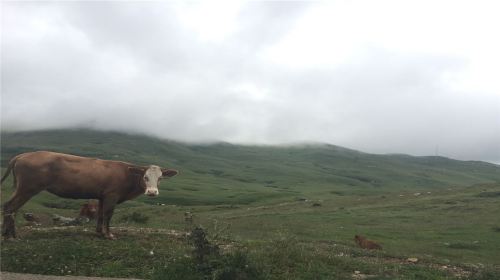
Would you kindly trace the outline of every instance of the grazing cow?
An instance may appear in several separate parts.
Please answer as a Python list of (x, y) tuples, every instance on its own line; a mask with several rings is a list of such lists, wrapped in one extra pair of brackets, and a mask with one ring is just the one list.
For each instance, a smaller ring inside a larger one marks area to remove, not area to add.
[(382, 247), (378, 244), (373, 241), (369, 240), (368, 240), (364, 237), (359, 235), (355, 235), (355, 241), (361, 248), (366, 249), (382, 249)]
[(83, 218), (87, 218), (90, 220), (96, 219), (97, 215), (98, 207), (99, 206), (97, 202), (93, 201), (89, 201), (89, 202), (83, 204), (80, 210), (79, 217)]
[(13, 195), (3, 206), (3, 214), (2, 237), (7, 238), (16, 238), (14, 216), (17, 210), (35, 195), (44, 190), (63, 198), (84, 199), (97, 199), (99, 202), (96, 231), (108, 239), (115, 239), (114, 235), (109, 230), (109, 224), (116, 204), (135, 198), (140, 195), (158, 196), (158, 183), (161, 178), (177, 176), (178, 171), (153, 165), (147, 166), (139, 166), (124, 162), (97, 159), (44, 151), (33, 152), (21, 154), (13, 158), (10, 162), (5, 173), (0, 182), (4, 181), (12, 171), (15, 190)]

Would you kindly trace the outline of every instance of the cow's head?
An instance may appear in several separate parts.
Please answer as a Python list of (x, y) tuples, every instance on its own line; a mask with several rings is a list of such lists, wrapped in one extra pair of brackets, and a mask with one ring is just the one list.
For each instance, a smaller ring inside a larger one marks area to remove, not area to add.
[(157, 196), (159, 193), (158, 186), (160, 179), (168, 177), (172, 177), (178, 174), (177, 170), (162, 168), (155, 165), (151, 165), (147, 167), (135, 166), (128, 169), (133, 173), (142, 176), (141, 183), (145, 190), (145, 195), (152, 196)]

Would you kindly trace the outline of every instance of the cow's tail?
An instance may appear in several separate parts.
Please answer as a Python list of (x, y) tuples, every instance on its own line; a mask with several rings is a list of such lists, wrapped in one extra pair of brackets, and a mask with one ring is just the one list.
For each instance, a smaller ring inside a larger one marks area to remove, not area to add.
[(11, 170), (14, 176), (14, 187), (16, 184), (16, 180), (15, 175), (13, 169), (17, 160), (19, 156), (15, 156), (17, 157), (12, 158), (9, 163), (7, 167), (7, 169), (5, 173), (2, 177), (0, 181), (0, 183), (3, 183), (7, 177), (8, 177), (11, 172)]

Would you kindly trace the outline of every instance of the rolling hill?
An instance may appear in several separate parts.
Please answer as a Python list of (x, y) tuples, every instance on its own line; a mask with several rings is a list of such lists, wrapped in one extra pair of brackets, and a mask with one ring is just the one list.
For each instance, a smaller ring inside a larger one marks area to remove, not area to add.
[(88, 130), (51, 130), (41, 131), (9, 133), (5, 132), (1, 134), (1, 162), (3, 167), (12, 156), (23, 152), (39, 150), (47, 150), (105, 159), (122, 160), (144, 165), (155, 164), (179, 169), (182, 175), (160, 187), (170, 194), (155, 201), (153, 203), (188, 204), (195, 205), (210, 204), (244, 204), (303, 197), (320, 198), (325, 195), (370, 194), (408, 190), (421, 191), (444, 188), (469, 186), (474, 184), (500, 182), (500, 166), (483, 162), (471, 161), (460, 161), (442, 157), (416, 157), (405, 155), (386, 155), (370, 154), (326, 144), (313, 144), (289, 146), (244, 146), (225, 143), (203, 144), (188, 144), (140, 135), (135, 135), (113, 132), (103, 132)]

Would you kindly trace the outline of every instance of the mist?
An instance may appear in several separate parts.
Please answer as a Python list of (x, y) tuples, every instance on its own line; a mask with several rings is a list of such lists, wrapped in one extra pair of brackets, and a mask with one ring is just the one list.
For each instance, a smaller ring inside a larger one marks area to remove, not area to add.
[(494, 35), (500, 20), (488, 2), (461, 3), (424, 1), (410, 4), (396, 1), (360, 1), (327, 3), (321, 2), (226, 2), (210, 3), (142, 2), (2, 2), (1, 75), (1, 127), (3, 131), (81, 128), (139, 133), (185, 142), (211, 142), (222, 141), (239, 144), (329, 143), (372, 153), (402, 153), (416, 155), (438, 155), (467, 160), (480, 160), (500, 163), (500, 88), (494, 74), (500, 62), (500, 42)]

